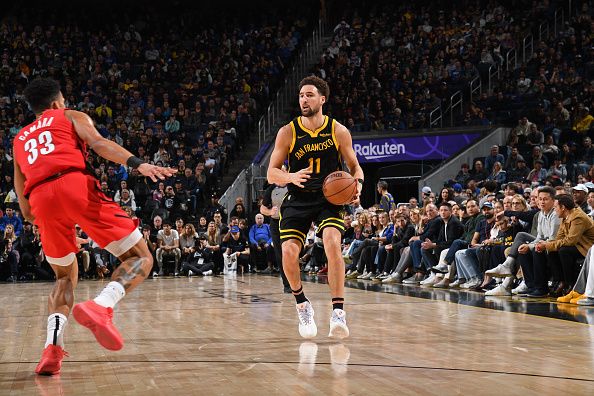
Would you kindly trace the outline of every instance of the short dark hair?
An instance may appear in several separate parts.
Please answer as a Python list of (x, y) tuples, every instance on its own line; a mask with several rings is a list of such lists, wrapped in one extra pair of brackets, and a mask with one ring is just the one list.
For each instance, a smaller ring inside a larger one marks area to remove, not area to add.
[(511, 182), (506, 185), (506, 189), (508, 189), (512, 190), (516, 193), (519, 193), (520, 189), (520, 187), (516, 184), (517, 183)]
[(382, 180), (380, 180), (379, 182), (378, 180), (377, 186), (383, 190), (387, 190), (388, 188), (388, 183), (386, 181)]
[(60, 85), (56, 80), (49, 78), (37, 78), (28, 85), (23, 92), (25, 99), (35, 114), (38, 114), (45, 110), (50, 108), (53, 101), (57, 99), (60, 92)]
[(538, 193), (545, 193), (549, 194), (551, 198), (555, 198), (556, 192), (556, 191), (553, 187), (549, 186), (543, 186), (539, 188), (538, 189)]
[(557, 200), (559, 205), (563, 205), (566, 209), (571, 210), (575, 208), (576, 207), (575, 202), (572, 196), (568, 194), (560, 194), (555, 196), (555, 200)]
[(445, 206), (446, 208), (447, 206), (450, 211), (452, 209), (452, 205), (448, 202), (447, 201), (443, 201), (439, 206), (440, 208)]
[(495, 192), (497, 189), (497, 182), (493, 181), (494, 180), (489, 180), (484, 183), (483, 186), (488, 192)]
[(302, 79), (299, 85), (299, 91), (306, 85), (312, 85), (316, 87), (321, 96), (325, 96), (327, 101), (329, 98), (330, 90), (328, 85), (326, 81), (325, 81), (319, 77), (311, 75)]

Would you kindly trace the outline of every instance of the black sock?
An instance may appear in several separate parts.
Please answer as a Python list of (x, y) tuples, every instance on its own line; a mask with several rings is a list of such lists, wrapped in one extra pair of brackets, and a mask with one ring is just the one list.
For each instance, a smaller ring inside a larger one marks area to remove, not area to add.
[(292, 292), (295, 298), (297, 304), (300, 304), (305, 302), (308, 301), (303, 292), (303, 288), (301, 287), (297, 290), (292, 290)]
[(335, 309), (339, 309), (343, 310), (344, 302), (344, 298), (332, 298), (333, 311)]

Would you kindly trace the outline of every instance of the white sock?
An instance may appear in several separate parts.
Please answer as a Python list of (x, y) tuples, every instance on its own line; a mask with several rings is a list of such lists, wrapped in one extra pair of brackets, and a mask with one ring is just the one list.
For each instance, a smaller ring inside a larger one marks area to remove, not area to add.
[(511, 267), (514, 263), (515, 262), (515, 258), (510, 256), (508, 256), (503, 263), (504, 266)]
[(123, 286), (119, 283), (112, 280), (101, 292), (93, 301), (97, 304), (107, 308), (113, 308), (125, 295), (125, 290)]
[(513, 282), (514, 278), (510, 276), (505, 278), (502, 283), (505, 288), (509, 290), (510, 289)]
[(67, 317), (60, 313), (53, 313), (48, 316), (47, 332), (47, 336), (46, 340), (45, 347), (52, 344), (57, 345), (63, 348), (64, 346), (63, 333), (64, 335), (64, 329), (67, 323)]

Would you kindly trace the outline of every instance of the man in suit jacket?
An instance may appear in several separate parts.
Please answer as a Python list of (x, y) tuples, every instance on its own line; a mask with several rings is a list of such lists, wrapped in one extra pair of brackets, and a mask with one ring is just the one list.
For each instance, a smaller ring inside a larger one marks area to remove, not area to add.
[(425, 269), (428, 270), (437, 264), (442, 251), (449, 248), (453, 242), (455, 240), (461, 237), (464, 232), (464, 227), (458, 219), (452, 215), (452, 206), (447, 202), (441, 202), (439, 209), (439, 214), (441, 221), (438, 236), (434, 241), (428, 238), (421, 242), (421, 253)]

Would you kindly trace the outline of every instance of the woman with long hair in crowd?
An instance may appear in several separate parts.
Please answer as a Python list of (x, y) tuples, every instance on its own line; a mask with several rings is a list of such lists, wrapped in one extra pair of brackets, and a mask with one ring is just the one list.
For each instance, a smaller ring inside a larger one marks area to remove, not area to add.
[(215, 260), (215, 273), (222, 271), (223, 263), (223, 250), (221, 246), (222, 242), (223, 235), (221, 235), (220, 229), (216, 225), (214, 221), (209, 222), (206, 234), (207, 238), (207, 247), (213, 252)]
[(439, 197), (437, 199), (436, 206), (439, 206), (443, 202), (448, 202), (453, 200), (454, 198), (454, 190), (451, 188), (447, 187), (443, 187), (441, 190)]
[[(182, 231), (179, 235), (179, 245), (181, 252), (181, 257), (180, 262), (184, 262), (189, 261), (189, 256), (195, 252), (196, 241), (198, 237), (198, 235), (193, 224), (188, 223), (183, 226)], [(182, 263), (182, 268), (184, 267)]]
[(3, 237), (3, 241), (10, 241), (14, 243), (16, 241), (17, 237), (15, 233), (14, 226), (11, 224), (7, 224), (5, 228), (4, 234)]

